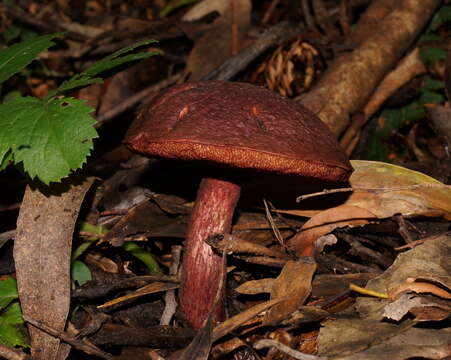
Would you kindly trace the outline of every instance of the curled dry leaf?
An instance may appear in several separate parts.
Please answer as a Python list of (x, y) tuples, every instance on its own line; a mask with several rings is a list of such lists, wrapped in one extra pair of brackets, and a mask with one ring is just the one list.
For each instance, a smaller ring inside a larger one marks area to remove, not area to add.
[[(353, 191), (342, 205), (318, 212), (302, 227), (301, 232), (291, 239), (290, 245), (298, 254), (305, 255), (312, 254), (314, 250), (314, 242), (320, 237), (340, 227), (365, 225), (372, 218), (387, 218), (399, 213), (406, 217), (425, 216), (441, 216), (447, 219), (451, 219), (451, 188), (445, 186), (441, 187), (436, 185), (444, 185), (438, 181), (422, 173), (387, 163), (372, 161), (352, 160), (351, 163), (355, 170), (349, 180), (351, 187), (361, 189), (385, 189), (380, 191)], [(289, 213), (303, 216), (311, 214), (312, 210), (307, 209), (300, 211), (286, 211)], [(414, 187), (419, 184), (425, 187)]]
[(444, 299), (451, 299), (451, 292), (429, 282), (421, 281), (416, 281), (412, 278), (407, 278), (405, 283), (394, 289), (390, 293), (390, 298), (395, 299), (401, 294), (407, 292), (424, 293), (428, 293), (433, 294)]
[[(451, 250), (451, 238), (448, 234), (428, 241), (410, 250), (400, 254), (392, 265), (382, 274), (368, 282), (366, 289), (378, 292), (387, 292), (392, 295), (400, 292), (400, 290), (405, 290), (406, 279), (421, 279), (417, 286), (429, 285), (426, 292), (434, 294), (440, 288), (445, 294), (449, 294), (446, 285), (451, 269), (448, 257)], [(356, 302), (356, 307), (359, 313), (363, 317), (370, 317), (381, 321), (384, 317), (383, 312), (389, 302), (367, 297), (359, 297)], [(432, 296), (437, 300), (441, 300), (445, 301), (446, 297), (438, 296)], [(422, 296), (431, 296), (422, 294)]]
[(368, 219), (377, 217), (371, 212), (363, 208), (355, 206), (342, 205), (340, 206), (325, 210), (312, 217), (303, 226), (300, 232), (290, 239), (290, 247), (300, 256), (310, 256), (314, 254), (316, 245), (315, 243), (320, 237), (333, 231), (334, 229), (349, 226), (361, 226), (366, 225), (369, 221)]
[(419, 296), (412, 294), (404, 294), (396, 300), (386, 305), (383, 313), (384, 317), (392, 320), (399, 321), (409, 312), (412, 313), (417, 321), (441, 321), (447, 319), (451, 314), (451, 304), (447, 301), (431, 297)]

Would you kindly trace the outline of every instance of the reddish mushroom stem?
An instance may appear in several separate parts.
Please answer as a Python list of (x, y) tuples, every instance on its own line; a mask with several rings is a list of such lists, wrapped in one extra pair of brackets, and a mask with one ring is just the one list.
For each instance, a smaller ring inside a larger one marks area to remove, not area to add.
[(240, 195), (240, 186), (235, 183), (211, 178), (204, 178), (199, 187), (195, 204), (188, 227), (186, 239), (186, 246), (183, 264), (183, 275), (180, 293), (180, 306), (185, 317), (196, 329), (201, 327), (214, 305), (215, 300), (219, 299), (217, 306), (213, 313), (213, 321), (223, 320), (224, 316), (223, 298), (224, 286), (222, 266), (222, 257), (213, 252), (212, 248), (204, 241), (209, 237), (230, 232), (234, 210)]

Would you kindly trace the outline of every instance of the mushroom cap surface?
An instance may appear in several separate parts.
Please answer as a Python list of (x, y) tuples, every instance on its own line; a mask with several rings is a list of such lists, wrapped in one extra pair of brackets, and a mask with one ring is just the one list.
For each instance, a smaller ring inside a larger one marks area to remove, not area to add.
[(345, 182), (353, 170), (345, 153), (338, 143), (335, 137), (319, 118), (296, 101), (284, 98), (264, 88), (245, 83), (218, 81), (190, 82), (174, 86), (153, 100), (148, 107), (141, 111), (133, 125), (125, 142), (132, 150), (142, 154), (165, 158), (204, 161), (229, 167), (263, 171), (319, 179), (330, 182)]

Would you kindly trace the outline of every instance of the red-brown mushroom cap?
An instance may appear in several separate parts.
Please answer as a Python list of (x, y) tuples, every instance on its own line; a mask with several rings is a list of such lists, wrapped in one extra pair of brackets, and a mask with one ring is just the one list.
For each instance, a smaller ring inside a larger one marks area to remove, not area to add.
[(353, 170), (343, 150), (325, 124), (315, 115), (298, 103), (281, 97), (266, 89), (243, 83), (216, 81), (207, 82), (187, 83), (175, 86), (157, 98), (145, 109), (139, 115), (126, 142), (132, 150), (144, 154), (167, 158), (191, 160), (201, 160), (237, 168), (259, 170), (321, 179), (330, 182), (345, 182)]

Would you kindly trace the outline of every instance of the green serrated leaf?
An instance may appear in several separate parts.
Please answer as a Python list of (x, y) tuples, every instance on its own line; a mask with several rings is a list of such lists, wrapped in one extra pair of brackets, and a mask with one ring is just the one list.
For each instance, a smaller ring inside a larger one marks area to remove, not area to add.
[(14, 159), (11, 151), (9, 151), (5, 153), (7, 154), (0, 154), (0, 171), (5, 169), (7, 167), (12, 163)]
[(441, 6), (437, 12), (432, 18), (430, 26), (431, 30), (437, 30), (440, 26), (446, 22), (447, 22), (451, 21), (451, 6)]
[(442, 38), (438, 35), (434, 33), (426, 33), (422, 35), (421, 35), (419, 39), (420, 44), (421, 43), (425, 42), (440, 41)]
[(380, 116), (380, 121), (378, 122), (378, 126), (371, 135), (370, 140), (365, 153), (365, 157), (370, 160), (387, 161), (390, 147), (389, 143), (391, 135), (403, 126), (403, 125), (408, 124), (421, 119), (426, 115), (425, 109), (417, 101), (399, 109), (387, 109), (383, 110)]
[(45, 102), (35, 98), (27, 97), (13, 100), (0, 105), (0, 128), (5, 130), (0, 133), (0, 157), (11, 149), (16, 163), (22, 162), (25, 171), (32, 178), (37, 178), (45, 184), (59, 181), (73, 170), (81, 167), (93, 146), (93, 139), (98, 136), (93, 126), (96, 120), (88, 114), (94, 110), (87, 106), (84, 101), (71, 98), (55, 99)]
[(21, 42), (0, 50), (0, 83), (3, 82), (10, 77), (21, 70), (37, 57), (39, 53), (47, 49), (55, 43), (52, 40), (60, 34), (54, 34), (41, 36)]
[(83, 74), (91, 76), (95, 76), (117, 67), (126, 63), (141, 60), (157, 54), (157, 52), (142, 52), (144, 53), (131, 54), (111, 59), (107, 61), (101, 61), (95, 64), (85, 72)]
[[(128, 53), (140, 47), (154, 43), (156, 43), (159, 41), (152, 39), (146, 39), (141, 41), (140, 41), (118, 50), (115, 52), (109, 55), (103, 59), (99, 62), (95, 64), (86, 71), (84, 73), (88, 74), (94, 65), (95, 66), (96, 64), (108, 62), (113, 59), (117, 58), (124, 54)], [(154, 55), (157, 53), (148, 52), (150, 53), (147, 53), (149, 57)], [(96, 74), (90, 74), (92, 75), (96, 75), (99, 73), (94, 73)]]
[(156, 40), (149, 39), (134, 44), (119, 50), (92, 65), (92, 66), (83, 72), (66, 81), (57, 89), (49, 93), (46, 98), (47, 99), (58, 94), (63, 94), (80, 87), (89, 85), (95, 83), (101, 83), (103, 80), (97, 76), (110, 70), (126, 63), (147, 58), (159, 53), (156, 52), (144, 52), (126, 55), (128, 53), (139, 47), (147, 45), (156, 42)]
[(444, 95), (441, 94), (433, 91), (423, 91), (421, 95), (419, 101), (422, 104), (437, 104), (442, 103), (445, 99)]
[(91, 271), (90, 270), (86, 264), (79, 260), (76, 260), (72, 263), (71, 268), (71, 278), (81, 286), (92, 279)]
[(122, 246), (125, 250), (143, 262), (147, 267), (151, 273), (156, 274), (162, 274), (161, 270), (154, 256), (150, 252), (146, 251), (133, 242), (125, 242)]
[(0, 319), (0, 344), (10, 347), (20, 346), (23, 347), (29, 347), (29, 342), (27, 338), (21, 311), (20, 307), (18, 302), (14, 302), (1, 314)]
[(58, 88), (59, 89), (49, 91), (45, 98), (45, 99), (49, 99), (58, 94), (62, 94), (67, 93), (72, 90), (90, 85), (96, 83), (102, 83), (104, 79), (100, 78), (92, 78), (79, 74), (68, 80), (63, 82)]
[(17, 287), (16, 281), (13, 277), (8, 277), (0, 281), (0, 310), (4, 309), (4, 308), (10, 304), (13, 300), (18, 298)]
[(444, 88), (444, 84), (443, 81), (436, 80), (431, 78), (432, 77), (426, 77), (425, 80), (424, 80), (421, 88), (420, 91), (433, 90), (439, 90)]
[(428, 47), (424, 47), (420, 48), (420, 56), (423, 61), (427, 64), (437, 62), (435, 61), (441, 60), (445, 58), (447, 54), (447, 52), (441, 49), (434, 48)]

